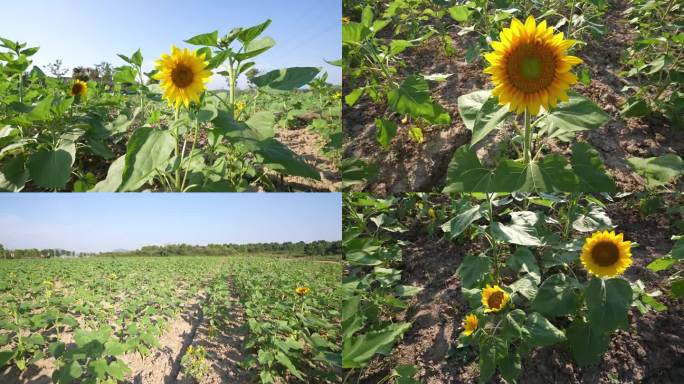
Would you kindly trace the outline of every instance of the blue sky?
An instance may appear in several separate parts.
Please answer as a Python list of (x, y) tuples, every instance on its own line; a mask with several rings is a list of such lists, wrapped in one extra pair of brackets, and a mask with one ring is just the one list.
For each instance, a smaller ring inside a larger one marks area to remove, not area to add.
[[(256, 68), (264, 70), (295, 66), (317, 66), (329, 72), (329, 82), (341, 84), (341, 69), (324, 62), (341, 58), (341, 0), (226, 0), (121, 0), (115, 1), (35, 0), (31, 1), (3, 1), (1, 37), (27, 42), (29, 46), (41, 46), (40, 50), (34, 57), (34, 63), (42, 66), (61, 58), (66, 67), (91, 66), (102, 61), (108, 61), (116, 66), (125, 64), (115, 54), (122, 53), (128, 56), (141, 47), (145, 61), (146, 71), (152, 69), (154, 61), (163, 53), (170, 51), (170, 45), (187, 46), (182, 41), (199, 34), (219, 30), (221, 37), (234, 27), (250, 27), (271, 18), (273, 22), (263, 35), (276, 39), (276, 46), (256, 59)], [(225, 88), (225, 82), (217, 75), (210, 84), (210, 88)], [(245, 86), (244, 77), (239, 84)]]
[(90, 194), (28, 194), (0, 194), (0, 243), (9, 249), (22, 248), (58, 248), (85, 252), (121, 249), (136, 249), (144, 245), (157, 245), (173, 243), (202, 244), (334, 240), (341, 240), (341, 195), (337, 193), (225, 193), (203, 194), (142, 193), (116, 194), (102, 193)]

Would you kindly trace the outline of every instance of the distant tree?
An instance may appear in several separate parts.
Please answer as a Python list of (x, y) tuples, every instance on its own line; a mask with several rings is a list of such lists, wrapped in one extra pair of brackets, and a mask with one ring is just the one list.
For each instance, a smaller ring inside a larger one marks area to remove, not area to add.
[(61, 79), (67, 72), (68, 74), (68, 69), (66, 68), (62, 68), (63, 63), (61, 59), (57, 59), (56, 61), (52, 63), (45, 66), (48, 71), (54, 76), (58, 79)]

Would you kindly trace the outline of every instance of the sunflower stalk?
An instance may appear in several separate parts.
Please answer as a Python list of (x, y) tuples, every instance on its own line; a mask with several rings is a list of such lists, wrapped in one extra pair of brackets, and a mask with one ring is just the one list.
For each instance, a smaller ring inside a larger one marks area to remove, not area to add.
[(524, 115), (524, 125), (525, 129), (524, 134), (524, 149), (523, 147), (524, 162), (525, 166), (531, 162), (532, 142), (532, 127), (530, 123), (530, 115), (529, 110), (526, 109)]
[[(199, 127), (199, 123), (197, 117), (196, 118), (195, 116), (193, 141), (190, 152), (187, 158), (188, 161), (192, 161), (193, 155), (198, 139)], [(181, 185), (181, 191), (185, 191), (185, 187), (187, 176), (189, 172), (189, 164), (186, 168)], [(181, 164), (182, 166), (182, 162), (181, 160)]]

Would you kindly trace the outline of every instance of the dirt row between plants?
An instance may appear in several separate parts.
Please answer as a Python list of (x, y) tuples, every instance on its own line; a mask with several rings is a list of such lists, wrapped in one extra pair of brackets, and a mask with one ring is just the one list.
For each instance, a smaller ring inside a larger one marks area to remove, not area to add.
[[(485, 241), (470, 241), (460, 244), (430, 238), (414, 228), (399, 237), (409, 245), (403, 247), (402, 284), (421, 286), (425, 289), (409, 301), (409, 308), (400, 314), (397, 321), (410, 321), (413, 325), (388, 356), (377, 356), (361, 374), (360, 383), (373, 384), (387, 376), (394, 367), (403, 364), (417, 365), (418, 379), (423, 384), (464, 383), (475, 383), (479, 377), (477, 354), (472, 348), (457, 349), (462, 320), (470, 309), (461, 292), (460, 280), (453, 275), (466, 255), (479, 253), (488, 247)], [(574, 362), (570, 351), (560, 346), (538, 348), (522, 362), (524, 368), (518, 382), (535, 384), (562, 383), (574, 384), (587, 383), (684, 383), (684, 307), (681, 300), (672, 299), (665, 294), (657, 298), (668, 306), (667, 310), (641, 315), (634, 307), (629, 311), (630, 327), (625, 332), (621, 330), (612, 335), (609, 348), (598, 365), (579, 368)], [(642, 280), (650, 293), (657, 289), (670, 292), (668, 277), (677, 270), (682, 273), (681, 265), (671, 272), (654, 273), (645, 267), (648, 263), (668, 253), (672, 247), (671, 236), (675, 234), (674, 223), (670, 216), (658, 214), (643, 218), (634, 198), (629, 205), (623, 201), (609, 204), (606, 209), (618, 231), (624, 233), (625, 238), (639, 244), (633, 251), (634, 264), (626, 271), (625, 276), (630, 281)], [(447, 196), (439, 196), (441, 204)], [(503, 383), (498, 377), (494, 382)]]
[[(151, 354), (143, 358), (137, 353), (127, 353), (119, 358), (133, 371), (126, 377), (124, 384), (195, 384), (194, 380), (182, 372), (181, 361), (190, 345), (203, 346), (207, 351), (206, 362), (209, 367), (207, 376), (202, 380), (202, 384), (234, 383), (238, 384), (250, 382), (250, 375), (239, 366), (244, 357), (241, 346), (247, 333), (242, 326), (245, 319), (244, 311), (239, 304), (239, 297), (232, 291), (232, 283), (228, 281), (231, 294), (230, 301), (231, 314), (226, 327), (221, 327), (215, 331), (213, 335), (209, 335), (209, 321), (203, 314), (201, 304), (208, 299), (202, 291), (194, 300), (187, 303), (183, 313), (169, 322), (167, 331), (159, 338), (160, 347), (152, 350)], [(50, 357), (29, 365), (27, 371), (21, 372), (13, 365), (0, 372), (0, 384), (52, 384), (51, 375), (55, 368), (55, 359)], [(72, 333), (63, 333), (60, 340), (68, 345), (74, 341)]]
[[(398, 68), (399, 78), (414, 74), (452, 73), (445, 82), (431, 83), (433, 98), (448, 111), (452, 118), (451, 126), (423, 126), (425, 142), (421, 145), (411, 139), (408, 132), (410, 124), (398, 123), (398, 130), (388, 150), (383, 150), (377, 142), (374, 119), (386, 116), (399, 123), (401, 117), (389, 111), (387, 105), (377, 105), (367, 97), (362, 97), (354, 107), (343, 106), (343, 127), (344, 139), (343, 158), (359, 158), (380, 168), (378, 177), (363, 189), (380, 196), (409, 191), (441, 191), (446, 183), (446, 171), (455, 151), (463, 145), (469, 145), (472, 133), (465, 128), (457, 109), (457, 97), (477, 90), (493, 88), (488, 76), (482, 73), (484, 66), (482, 58), (470, 63), (465, 60), (466, 50), (477, 42), (471, 37), (452, 34), (456, 53), (454, 57), (446, 57), (440, 42), (434, 38), (417, 47), (409, 49), (402, 57), (406, 64), (406, 68)], [(616, 1), (603, 18), (607, 32), (603, 37), (587, 38), (587, 44), (573, 54), (583, 59), (590, 72), (591, 82), (588, 86), (577, 84), (571, 89), (597, 103), (610, 117), (609, 122), (597, 130), (577, 133), (576, 140), (587, 141), (598, 151), (605, 166), (621, 191), (633, 191), (646, 189), (646, 180), (633, 171), (626, 162), (627, 157), (650, 157), (684, 152), (684, 132), (678, 131), (664, 118), (658, 115), (642, 118), (622, 118), (619, 112), (627, 96), (621, 89), (629, 82), (618, 75), (621, 70), (620, 59), (635, 37), (622, 12), (630, 5), (625, 1)], [(513, 135), (513, 130), (505, 127), (477, 144), (478, 155), (488, 165), (497, 157), (500, 143)], [(570, 144), (553, 139), (546, 142), (546, 153), (570, 154)], [(345, 95), (363, 83), (356, 83), (346, 76), (343, 83)]]

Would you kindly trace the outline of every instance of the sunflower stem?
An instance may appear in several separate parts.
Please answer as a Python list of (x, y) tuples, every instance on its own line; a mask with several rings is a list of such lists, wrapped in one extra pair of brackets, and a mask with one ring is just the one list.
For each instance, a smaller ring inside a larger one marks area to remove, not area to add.
[(532, 128), (530, 122), (530, 115), (528, 110), (526, 108), (524, 115), (524, 125), (525, 129), (524, 144), (523, 153), (524, 151), (524, 163), (525, 165), (529, 164), (531, 160), (532, 144)]
[[(199, 124), (196, 116), (195, 120), (193, 141), (190, 152), (187, 158), (190, 161), (192, 161), (193, 153), (195, 149), (198, 138), (199, 128)], [(186, 181), (188, 173), (188, 169), (184, 173), (183, 180), (181, 184), (181, 191), (184, 191)]]
[[(176, 159), (179, 159), (180, 154), (179, 137), (179, 133), (177, 121), (178, 121), (179, 112), (179, 108), (176, 108), (175, 111), (174, 118), (174, 122), (176, 141), (176, 146), (175, 151)], [(175, 172), (175, 185), (177, 189), (180, 187), (180, 162), (179, 165)]]

